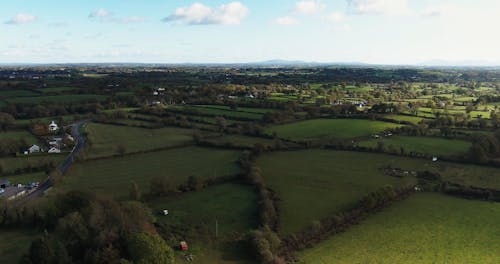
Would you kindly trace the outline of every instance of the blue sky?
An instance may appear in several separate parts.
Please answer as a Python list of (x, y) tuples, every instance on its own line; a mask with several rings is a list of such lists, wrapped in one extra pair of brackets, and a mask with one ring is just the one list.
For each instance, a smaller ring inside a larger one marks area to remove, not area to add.
[(136, 0), (17, 0), (3, 2), (0, 11), (0, 63), (128, 62), (180, 63), (185, 62), (250, 62), (277, 59), (325, 62), (361, 62), (383, 64), (411, 64), (436, 60), (457, 61), (486, 61), (496, 64), (500, 61), (500, 38), (497, 27), (500, 23), (500, 1), (494, 0), (274, 0), (207, 1), (155, 0), (140, 1)]

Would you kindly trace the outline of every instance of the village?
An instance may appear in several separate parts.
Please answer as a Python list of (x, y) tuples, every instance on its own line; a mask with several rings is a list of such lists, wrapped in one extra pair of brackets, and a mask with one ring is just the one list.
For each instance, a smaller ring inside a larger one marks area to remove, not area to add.
[[(51, 121), (50, 124), (40, 125), (36, 125), (43, 127), (46, 132), (44, 136), (39, 136), (39, 144), (33, 144), (23, 151), (16, 153), (12, 155), (19, 156), (23, 155), (28, 156), (34, 156), (51, 155), (71, 152), (71, 148), (74, 146), (75, 141), (71, 134), (66, 132), (64, 128), (59, 126), (55, 121)], [(0, 198), (5, 198), (8, 200), (12, 200), (28, 194), (37, 189), (40, 183), (38, 182), (31, 182), (23, 184), (9, 181), (10, 180), (0, 178)]]

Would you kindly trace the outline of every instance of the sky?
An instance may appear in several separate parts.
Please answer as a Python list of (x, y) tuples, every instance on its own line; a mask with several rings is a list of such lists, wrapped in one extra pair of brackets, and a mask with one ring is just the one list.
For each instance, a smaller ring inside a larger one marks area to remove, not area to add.
[(130, 62), (153, 63), (229, 63), (256, 62), (276, 59), (315, 62), (359, 62), (377, 64), (416, 64), (436, 61), (463, 62), (473, 62), (500, 65), (500, 36), (498, 27), (500, 23), (500, 1), (496, 0), (259, 0), (218, 0), (214, 1), (202, 0), (63, 0), (4, 0), (0, 9), (0, 63), (65, 63)]

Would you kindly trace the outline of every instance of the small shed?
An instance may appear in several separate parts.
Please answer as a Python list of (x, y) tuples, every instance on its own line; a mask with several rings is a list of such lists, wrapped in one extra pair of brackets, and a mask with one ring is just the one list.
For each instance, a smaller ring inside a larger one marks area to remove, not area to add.
[(186, 241), (181, 241), (180, 243), (180, 247), (181, 251), (188, 251), (188, 245)]
[(32, 145), (28, 150), (28, 151), (30, 154), (33, 153), (37, 153), (41, 151), (41, 148), (37, 145)]

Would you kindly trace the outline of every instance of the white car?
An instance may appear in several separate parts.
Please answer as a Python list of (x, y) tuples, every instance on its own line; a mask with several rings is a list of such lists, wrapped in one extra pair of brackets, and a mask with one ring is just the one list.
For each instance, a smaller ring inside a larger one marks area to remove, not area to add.
[(0, 188), (0, 194), (2, 194), (6, 191), (4, 189)]

